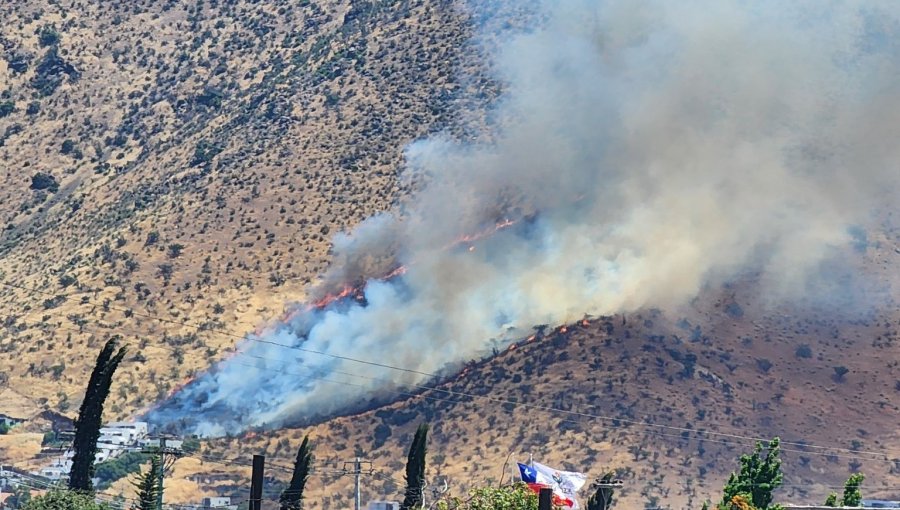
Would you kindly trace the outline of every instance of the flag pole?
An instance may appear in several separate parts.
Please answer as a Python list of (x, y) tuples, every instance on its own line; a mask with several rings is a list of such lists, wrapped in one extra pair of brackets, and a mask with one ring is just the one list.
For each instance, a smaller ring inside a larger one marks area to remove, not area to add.
[(529, 451), (529, 466), (534, 469), (534, 465), (533, 456)]

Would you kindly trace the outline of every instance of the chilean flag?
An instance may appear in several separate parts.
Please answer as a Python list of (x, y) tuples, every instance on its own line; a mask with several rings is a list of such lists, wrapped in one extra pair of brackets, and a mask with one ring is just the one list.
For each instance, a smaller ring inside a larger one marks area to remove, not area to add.
[(552, 502), (554, 506), (576, 509), (580, 508), (574, 494), (583, 484), (585, 479), (584, 475), (579, 473), (561, 472), (536, 463), (534, 467), (517, 462), (522, 480), (533, 491), (539, 494), (542, 488), (549, 488), (553, 490), (553, 497)]

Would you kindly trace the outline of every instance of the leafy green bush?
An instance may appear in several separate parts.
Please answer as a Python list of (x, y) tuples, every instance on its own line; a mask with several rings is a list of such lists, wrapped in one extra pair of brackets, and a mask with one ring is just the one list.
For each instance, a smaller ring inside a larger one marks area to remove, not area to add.
[(106, 504), (96, 503), (92, 495), (82, 494), (72, 491), (56, 490), (53, 490), (43, 495), (31, 499), (23, 506), (23, 510), (109, 510), (110, 507)]
[(42, 47), (57, 45), (60, 41), (60, 36), (54, 25), (44, 25), (37, 30), (39, 42)]
[(810, 346), (806, 344), (802, 344), (795, 350), (795, 355), (799, 358), (807, 359), (811, 358), (813, 354)]
[(465, 501), (459, 498), (452, 498), (438, 503), (438, 509), (443, 510), (538, 510), (538, 496), (522, 482), (512, 486), (497, 488), (489, 487), (472, 489), (469, 493), (469, 499)]
[(115, 458), (99, 463), (95, 467), (95, 476), (100, 480), (96, 488), (103, 490), (108, 487), (114, 482), (127, 476), (140, 472), (141, 465), (147, 462), (151, 458), (147, 455), (139, 452), (127, 452)]
[(34, 190), (49, 190), (54, 193), (58, 190), (59, 186), (55, 178), (48, 173), (38, 172), (32, 176), (32, 180), (30, 188)]
[(0, 101), (0, 118), (6, 117), (15, 111), (15, 103), (11, 100), (6, 100), (4, 101)]

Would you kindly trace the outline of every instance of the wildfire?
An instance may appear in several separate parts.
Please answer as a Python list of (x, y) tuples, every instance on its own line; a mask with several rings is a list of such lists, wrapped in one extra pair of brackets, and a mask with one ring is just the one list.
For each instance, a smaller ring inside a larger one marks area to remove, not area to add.
[[(327, 295), (299, 309), (293, 310), (282, 317), (281, 323), (287, 322), (298, 313), (310, 311), (314, 309), (322, 309), (335, 302), (354, 295), (362, 295), (365, 283), (355, 285), (345, 284), (341, 291)], [(470, 253), (476, 250), (475, 246), (470, 243), (488, 237), (499, 231), (515, 225), (517, 221), (505, 219), (492, 226), (474, 234), (464, 235), (459, 237), (441, 249), (446, 250), (464, 244), (471, 244), (467, 249)], [(404, 274), (408, 271), (408, 266), (400, 265), (377, 279), (383, 281), (390, 280)], [(257, 334), (261, 334), (266, 327), (262, 327), (257, 329)]]
[(307, 310), (315, 308), (321, 309), (336, 301), (350, 296), (359, 293), (359, 287), (349, 285), (345, 285), (341, 291), (335, 294), (329, 294), (307, 306)]
[(581, 325), (584, 327), (585, 327), (589, 326), (590, 322), (586, 319), (584, 319), (581, 321)]
[(172, 389), (169, 392), (167, 397), (171, 397), (182, 389), (189, 384), (194, 381), (195, 377), (186, 377), (178, 384), (174, 385)]
[(568, 328), (565, 326), (561, 326), (559, 329), (559, 333), (565, 334), (566, 332), (567, 334)]

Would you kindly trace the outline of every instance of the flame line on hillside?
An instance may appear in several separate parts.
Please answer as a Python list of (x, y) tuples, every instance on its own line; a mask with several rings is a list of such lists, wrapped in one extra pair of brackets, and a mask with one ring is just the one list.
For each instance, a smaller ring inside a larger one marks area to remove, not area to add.
[[(328, 294), (314, 301), (298, 306), (287, 312), (277, 319), (255, 329), (253, 333), (259, 336), (264, 335), (266, 331), (276, 328), (288, 322), (300, 314), (317, 309), (323, 309), (335, 302), (355, 296), (360, 296), (367, 284), (372, 281), (388, 281), (404, 274), (408, 271), (409, 267), (416, 264), (416, 259), (404, 264), (399, 265), (382, 276), (376, 277), (357, 284), (345, 283), (338, 292)], [(464, 244), (472, 243), (486, 238), (517, 224), (520, 220), (504, 219), (491, 226), (487, 227), (473, 234), (463, 234), (441, 247), (439, 251), (446, 251)]]

